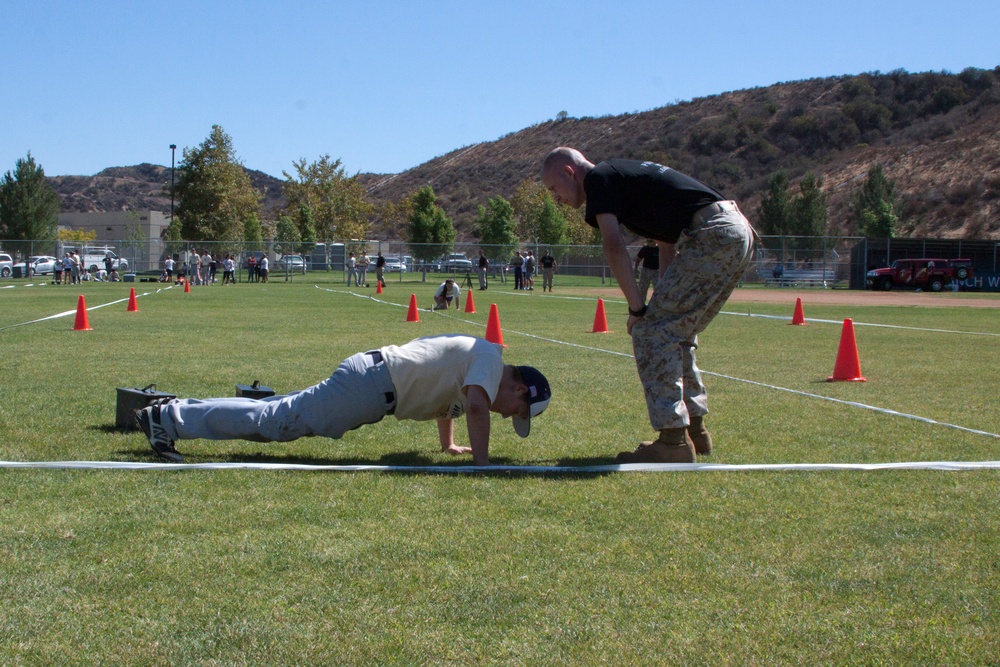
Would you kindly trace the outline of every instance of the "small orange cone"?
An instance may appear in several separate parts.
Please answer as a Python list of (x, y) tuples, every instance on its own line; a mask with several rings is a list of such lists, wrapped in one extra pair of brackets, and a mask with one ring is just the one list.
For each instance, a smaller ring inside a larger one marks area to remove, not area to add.
[(500, 324), (498, 309), (497, 304), (491, 304), (489, 317), (486, 332), (486, 340), (495, 344), (507, 347), (503, 340), (502, 332)]
[(191, 289), (190, 288), (190, 281), (186, 279), (184, 281), (184, 293), (190, 293)]
[(476, 313), (473, 295), (472, 289), (468, 290), (465, 308), (464, 312), (470, 314), (474, 314)]
[(792, 320), (789, 324), (792, 325), (806, 325), (802, 303), (801, 298), (797, 298)]
[(827, 382), (844, 381), (863, 382), (867, 379), (861, 376), (861, 370), (855, 334), (852, 319), (844, 319), (843, 329), (833, 375), (827, 378)]
[(609, 333), (607, 321), (603, 299), (599, 298), (597, 304), (592, 333)]
[(74, 327), (73, 330), (78, 331), (88, 331), (93, 329), (90, 327), (85, 303), (85, 299), (83, 295), (80, 295), (78, 299), (78, 303)]
[(138, 312), (138, 308), (135, 289), (131, 287), (130, 294), (128, 303), (127, 312)]
[(408, 312), (406, 322), (420, 322), (417, 304), (416, 295), (411, 293), (411, 295)]
[(382, 285), (381, 281), (377, 281), (377, 285), (376, 294), (382, 294), (383, 292)]

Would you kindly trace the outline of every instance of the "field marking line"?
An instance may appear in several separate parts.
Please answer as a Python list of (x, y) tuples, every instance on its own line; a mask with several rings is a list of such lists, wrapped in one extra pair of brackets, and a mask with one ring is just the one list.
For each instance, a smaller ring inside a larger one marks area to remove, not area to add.
[[(990, 432), (939, 421), (930, 418), (857, 402), (845, 400), (779, 386), (701, 369), (702, 374), (770, 389), (804, 397), (817, 399), (837, 404), (871, 411), (953, 429), (969, 433), (1000, 439), (1000, 435)], [(634, 359), (634, 355), (596, 347), (577, 344), (514, 330), (505, 329), (504, 332), (561, 345)], [(445, 311), (430, 311), (435, 314), (443, 315), (460, 322), (482, 327), (481, 323), (450, 315)], [(351, 292), (338, 292), (371, 299), (377, 302), (406, 308), (402, 305)]]
[[(1000, 337), (1000, 333), (938, 329), (898, 325), (871, 323), (853, 321), (854, 326), (861, 326), (905, 330), (936, 333), (961, 334), (996, 337)], [(720, 311), (720, 314), (753, 318), (770, 319), (787, 321), (791, 321), (791, 317), (775, 315), (744, 313), (728, 311)], [(805, 322), (818, 323), (823, 323), (839, 325), (843, 325), (843, 320), (833, 320), (814, 318), (805, 318)]]
[(795, 472), (812, 471), (862, 471), (911, 470), (964, 471), (986, 469), (1000, 469), (1000, 461), (959, 462), (945, 461), (927, 461), (872, 463), (793, 463), (771, 464), (711, 464), (705, 463), (576, 465), (572, 466), (506, 465), (475, 466), (469, 465), (442, 466), (438, 465), (389, 465), (363, 464), (339, 465), (244, 462), (175, 463), (155, 462), (151, 463), (111, 461), (36, 461), (22, 462), (0, 461), (0, 468), (15, 469), (106, 470), (167, 470), (171, 471), (218, 470), (300, 471), (309, 472), (387, 472), (451, 474), (487, 474), (504, 472), (526, 474), (582, 474), (636, 472), (726, 472), (771, 471)]
[[(0, 331), (12, 328), (34, 324), (50, 320), (71, 316), (76, 314), (76, 308), (66, 311), (34, 320), (0, 327)], [(127, 302), (130, 298), (128, 297), (93, 306), (86, 308), (87, 312), (113, 305)], [(168, 287), (159, 288), (152, 292), (136, 293), (136, 299), (158, 293), (165, 290), (174, 289), (174, 284)]]

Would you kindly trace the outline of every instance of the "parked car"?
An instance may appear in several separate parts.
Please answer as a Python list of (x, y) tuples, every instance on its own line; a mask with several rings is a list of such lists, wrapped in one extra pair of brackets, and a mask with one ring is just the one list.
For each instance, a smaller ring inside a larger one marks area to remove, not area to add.
[[(58, 258), (50, 256), (32, 256), (29, 261), (33, 275), (49, 275), (54, 273), (54, 265)], [(19, 262), (13, 266), (21, 268), (22, 275), (26, 274), (24, 262)]]
[(463, 253), (453, 253), (445, 257), (438, 261), (437, 270), (441, 272), (452, 273), (468, 273), (472, 271), (473, 267), (473, 263)]
[(128, 269), (129, 265), (127, 259), (118, 256), (114, 249), (108, 246), (84, 246), (80, 249), (69, 246), (64, 246), (64, 250), (69, 251), (76, 251), (80, 254), (81, 267), (92, 272), (105, 268), (104, 260), (107, 255), (110, 255), (112, 262), (112, 267), (117, 270), (124, 271)]
[(920, 258), (918, 259), (902, 259), (894, 261), (891, 266), (868, 271), (866, 275), (866, 288), (887, 291), (895, 287), (905, 287), (924, 288), (936, 292), (943, 290), (946, 285), (972, 277), (974, 270), (970, 259)]
[(405, 273), (407, 269), (402, 259), (395, 256), (384, 256), (385, 264), (382, 270), (386, 273)]
[(0, 276), (5, 277), (11, 277), (13, 270), (13, 259), (8, 253), (0, 253)]
[(283, 272), (287, 270), (293, 272), (299, 272), (304, 273), (306, 270), (306, 265), (304, 259), (299, 255), (284, 255), (276, 260), (274, 264), (274, 271), (278, 271)]

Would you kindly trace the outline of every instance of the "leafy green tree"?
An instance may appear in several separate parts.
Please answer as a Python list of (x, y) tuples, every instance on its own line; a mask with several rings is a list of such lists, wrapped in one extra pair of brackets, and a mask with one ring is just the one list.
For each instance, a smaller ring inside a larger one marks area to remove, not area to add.
[(518, 244), (518, 238), (515, 232), (515, 220), (513, 208), (509, 202), (500, 196), (488, 200), (488, 207), (478, 206), (478, 213), (476, 223), (476, 228), (481, 244), (488, 256), (505, 258), (513, 254)]
[(779, 171), (772, 175), (768, 182), (768, 191), (762, 195), (762, 199), (757, 211), (758, 217), (757, 229), (761, 235), (786, 235), (790, 234), (791, 202), (791, 196), (789, 192), (789, 181), (784, 171)]
[(283, 254), (288, 254), (294, 251), (295, 246), (299, 243), (301, 239), (298, 228), (294, 220), (290, 217), (286, 215), (281, 215), (277, 218), (275, 239), (276, 245), (276, 249)]
[(816, 237), (823, 236), (827, 233), (828, 223), (828, 211), (826, 194), (822, 190), (823, 178), (808, 172), (800, 182), (800, 193), (791, 202), (790, 233), (797, 236)]
[(316, 236), (315, 225), (311, 209), (305, 205), (301, 205), (296, 222), (299, 234), (300, 240), (298, 251), (303, 254), (308, 253), (315, 247), (316, 241)]
[(13, 173), (8, 170), (0, 181), (0, 238), (15, 240), (54, 240), (58, 223), (60, 200), (57, 193), (46, 180), (42, 167), (37, 165), (29, 152), (26, 159), (17, 159)]
[(175, 215), (171, 220), (164, 235), (164, 240), (166, 243), (166, 253), (170, 254), (179, 253), (184, 249), (184, 245), (182, 227), (180, 219)]
[(253, 213), (246, 218), (243, 223), (242, 240), (248, 250), (259, 250), (263, 248), (263, 235), (261, 222), (257, 214)]
[(283, 190), (287, 203), (285, 211), (289, 216), (296, 216), (304, 205), (312, 212), (315, 230), (314, 238), (326, 240), (334, 238), (335, 234), (341, 238), (352, 239), (362, 239), (367, 237), (371, 224), (371, 217), (374, 207), (368, 198), (364, 187), (355, 176), (347, 176), (340, 159), (332, 160), (328, 154), (309, 164), (304, 158), (293, 163), (294, 174), (283, 172), (285, 179)]
[(539, 214), (537, 229), (537, 242), (546, 245), (562, 245), (565, 241), (566, 221), (558, 206), (550, 194), (546, 192), (542, 209)]
[(431, 186), (424, 186), (413, 196), (413, 206), (408, 228), (408, 242), (415, 258), (428, 262), (451, 251), (456, 237), (456, 230), (442, 208), (436, 204), (436, 196)]
[(871, 238), (893, 238), (899, 221), (896, 211), (898, 206), (895, 191), (895, 183), (886, 177), (881, 164), (876, 163), (870, 167), (867, 179), (861, 190), (856, 193), (851, 202), (851, 210), (859, 234)]
[(259, 215), (261, 195), (254, 187), (242, 164), (236, 160), (231, 137), (218, 125), (214, 125), (210, 136), (196, 149), (185, 149), (176, 188), (179, 201), (176, 212), (182, 223), (182, 233), (187, 240), (213, 240), (230, 241), (239, 240), (243, 233), (243, 222), (252, 215)]

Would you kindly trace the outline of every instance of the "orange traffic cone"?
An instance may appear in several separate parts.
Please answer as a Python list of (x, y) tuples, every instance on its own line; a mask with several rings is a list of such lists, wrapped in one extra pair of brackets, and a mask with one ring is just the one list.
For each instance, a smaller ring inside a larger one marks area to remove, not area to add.
[(489, 317), (486, 332), (486, 340), (504, 347), (507, 347), (503, 340), (502, 332), (500, 324), (498, 309), (497, 304), (491, 304)]
[(597, 304), (592, 333), (609, 333), (607, 321), (603, 299), (599, 298)]
[(406, 322), (420, 322), (417, 304), (416, 295), (411, 293), (411, 297)]
[(78, 331), (88, 331), (93, 329), (90, 327), (85, 303), (85, 299), (83, 295), (80, 295), (78, 299), (78, 303), (74, 327), (73, 330)]
[(806, 325), (802, 303), (801, 298), (797, 298), (792, 320), (789, 324), (792, 325)]
[(860, 363), (852, 319), (844, 319), (843, 329), (833, 375), (827, 378), (827, 382), (842, 381), (865, 382), (866, 378), (862, 377)]
[(381, 281), (377, 281), (377, 285), (376, 294), (382, 294), (383, 292), (382, 285)]
[(135, 289), (131, 287), (130, 294), (128, 303), (127, 312), (138, 312), (138, 308)]
[(472, 314), (476, 313), (473, 295), (472, 289), (468, 290), (465, 308), (465, 313)]
[(190, 282), (187, 278), (184, 281), (184, 293), (190, 293), (191, 289), (190, 288)]

